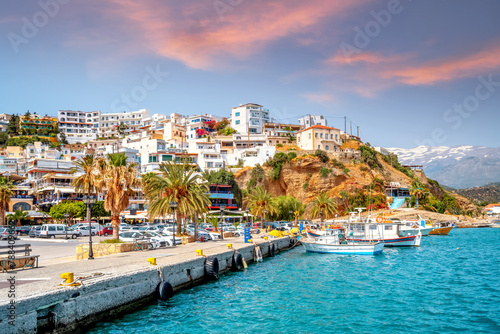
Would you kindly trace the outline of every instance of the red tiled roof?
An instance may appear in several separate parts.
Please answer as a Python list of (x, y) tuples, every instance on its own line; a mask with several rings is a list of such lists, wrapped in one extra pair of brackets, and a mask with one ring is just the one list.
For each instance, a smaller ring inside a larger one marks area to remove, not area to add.
[(302, 130), (298, 132), (308, 131), (306, 130), (313, 129), (323, 129), (332, 130), (336, 130), (340, 131), (341, 130), (336, 128), (320, 125), (314, 125), (310, 127)]

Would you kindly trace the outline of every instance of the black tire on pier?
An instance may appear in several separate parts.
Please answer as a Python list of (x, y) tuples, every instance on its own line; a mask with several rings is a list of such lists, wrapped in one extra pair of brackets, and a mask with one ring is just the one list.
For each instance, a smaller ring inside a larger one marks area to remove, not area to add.
[(275, 247), (277, 247), (272, 243), (270, 243), (269, 248), (269, 255), (270, 257), (274, 257), (275, 255), (275, 249), (276, 251)]
[(217, 258), (215, 257), (208, 257), (210, 258), (206, 258), (204, 267), (205, 269), (205, 274), (206, 278), (213, 280), (218, 280), (219, 276), (219, 262)]
[(174, 293), (173, 288), (170, 283), (165, 281), (160, 283), (157, 288), (157, 295), (158, 299), (163, 300), (161, 301), (166, 301), (174, 296)]
[(237, 252), (236, 251), (233, 255), (232, 259), (231, 270), (233, 271), (237, 271), (242, 269), (243, 267), (243, 258), (241, 253)]
[(79, 235), (73, 234), (72, 234), (71, 238), (74, 239), (76, 239), (78, 236)]

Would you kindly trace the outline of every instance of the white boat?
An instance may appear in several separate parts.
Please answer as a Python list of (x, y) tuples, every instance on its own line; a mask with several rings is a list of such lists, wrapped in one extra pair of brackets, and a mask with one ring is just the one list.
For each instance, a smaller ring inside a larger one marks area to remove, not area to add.
[(344, 235), (341, 231), (337, 230), (338, 233), (319, 237), (311, 240), (302, 240), (302, 244), (307, 252), (316, 253), (341, 254), (342, 255), (374, 255), (381, 254), (384, 247), (384, 243), (378, 242), (365, 242), (361, 243), (349, 242), (345, 239)]
[(419, 216), (420, 220), (405, 220), (401, 221), (402, 227), (401, 226), (401, 231), (418, 229), (420, 232), (422, 236), (428, 236), (430, 232), (434, 230), (436, 228), (430, 224), (426, 224), (425, 220), (423, 219)]
[(348, 240), (356, 243), (365, 242), (382, 242), (389, 247), (419, 247), (421, 242), (421, 237), (422, 235), (419, 229), (407, 230), (401, 230), (402, 223), (387, 222), (381, 223), (369, 223), (361, 222), (348, 225), (347, 236)]

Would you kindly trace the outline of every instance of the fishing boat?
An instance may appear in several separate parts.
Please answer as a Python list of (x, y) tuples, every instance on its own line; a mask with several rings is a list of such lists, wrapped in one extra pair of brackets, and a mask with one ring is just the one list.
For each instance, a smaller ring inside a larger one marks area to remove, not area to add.
[(369, 221), (367, 222), (361, 222), (349, 225), (347, 230), (348, 240), (359, 243), (364, 242), (382, 242), (388, 247), (419, 247), (421, 242), (421, 237), (422, 235), (418, 228), (413, 230), (402, 229), (403, 224), (388, 221), (381, 223), (374, 223)]
[(449, 233), (453, 228), (453, 226), (451, 222), (441, 222), (443, 223), (438, 223), (434, 225), (434, 229), (428, 234), (430, 235), (448, 235)]
[(378, 242), (362, 242), (364, 243), (349, 242), (345, 237), (344, 233), (340, 230), (333, 230), (335, 233), (308, 240), (302, 240), (302, 244), (307, 252), (316, 253), (341, 254), (342, 255), (374, 255), (381, 254), (384, 247), (384, 243)]
[(427, 222), (419, 216), (419, 220), (405, 220), (401, 221), (402, 226), (401, 229), (404, 230), (413, 230), (418, 229), (420, 232), (422, 236), (427, 236), (429, 235), (431, 231), (435, 229), (435, 227), (431, 224)]

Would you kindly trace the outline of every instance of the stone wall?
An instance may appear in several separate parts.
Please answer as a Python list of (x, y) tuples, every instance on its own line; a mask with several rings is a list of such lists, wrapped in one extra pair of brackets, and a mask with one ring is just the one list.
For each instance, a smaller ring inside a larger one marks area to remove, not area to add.
[[(120, 253), (134, 251), (134, 243), (118, 243), (114, 244), (110, 243), (108, 244), (102, 243), (96, 243), (92, 245), (93, 252), (93, 256), (98, 257)], [(78, 260), (87, 259), (89, 251), (89, 244), (81, 244), (76, 246), (76, 259)]]

